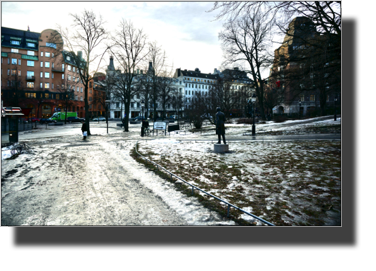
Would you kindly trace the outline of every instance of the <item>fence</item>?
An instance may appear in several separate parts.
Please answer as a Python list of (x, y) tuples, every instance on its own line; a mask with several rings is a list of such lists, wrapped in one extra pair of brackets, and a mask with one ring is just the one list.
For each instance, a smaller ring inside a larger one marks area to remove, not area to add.
[(157, 170), (163, 170), (168, 173), (171, 177), (171, 181), (173, 176), (186, 184), (192, 188), (192, 194), (193, 196), (194, 192), (195, 189), (209, 196), (214, 198), (227, 205), (228, 206), (227, 213), (227, 217), (229, 217), (230, 207), (232, 207), (262, 222), (270, 226), (275, 226), (275, 225), (267, 221), (236, 206), (205, 191), (193, 185), (176, 175), (154, 162), (140, 154), (137, 149), (138, 144), (138, 140), (136, 143), (135, 149), (136, 153), (144, 159), (155, 165), (157, 168)]
[[(18, 123), (18, 131), (23, 131), (32, 130), (33, 124), (31, 123), (27, 123), (20, 121)], [(4, 133), (8, 133), (9, 131), (9, 118), (2, 118), (1, 128), (1, 132)]]

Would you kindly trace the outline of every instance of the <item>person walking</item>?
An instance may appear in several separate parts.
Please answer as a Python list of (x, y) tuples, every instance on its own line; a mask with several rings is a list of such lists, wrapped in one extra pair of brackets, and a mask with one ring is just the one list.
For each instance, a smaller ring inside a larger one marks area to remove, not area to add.
[(218, 136), (218, 143), (216, 144), (221, 144), (221, 135), (222, 135), (224, 143), (225, 144), (226, 144), (225, 135), (225, 129), (224, 124), (226, 119), (224, 114), (218, 106), (217, 108), (217, 112), (215, 118), (216, 129), (216, 133)]
[(86, 140), (87, 134), (87, 129), (86, 122), (84, 121), (82, 121), (82, 125), (81, 129), (83, 136), (83, 140)]

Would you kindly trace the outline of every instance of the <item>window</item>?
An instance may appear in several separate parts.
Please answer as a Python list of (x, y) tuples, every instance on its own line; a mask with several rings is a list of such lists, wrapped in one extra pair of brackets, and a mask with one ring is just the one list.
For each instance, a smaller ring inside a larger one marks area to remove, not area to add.
[(52, 77), (50, 78), (54, 79), (54, 73), (51, 74)]
[(40, 72), (40, 78), (43, 78), (43, 72)]
[(43, 88), (43, 83), (41, 81), (40, 86), (40, 88)]
[(11, 64), (13, 64), (17, 65), (17, 59), (13, 58), (12, 59)]
[(68, 70), (71, 71), (71, 67), (72, 66), (68, 65)]
[(45, 78), (50, 78), (50, 73), (49, 72), (45, 72)]
[(31, 47), (35, 48), (36, 46), (36, 44), (32, 43), (27, 43), (25, 44), (29, 47)]
[(81, 86), (81, 94), (83, 92), (83, 88)]
[(40, 67), (43, 67), (43, 62), (40, 62)]
[(55, 48), (56, 50), (56, 44), (54, 43), (46, 43), (47, 48), (48, 47)]
[(50, 62), (45, 62), (45, 68), (50, 68)]
[(68, 81), (72, 80), (71, 79), (71, 75), (68, 75)]
[(27, 51), (27, 55), (32, 56), (34, 56), (34, 51)]
[(52, 64), (52, 68), (54, 68), (54, 61)]
[(14, 48), (11, 48), (11, 52), (14, 53), (19, 53), (19, 50)]
[(30, 61), (28, 59), (27, 63), (27, 66), (31, 66), (34, 67), (34, 61)]
[(315, 95), (310, 95), (310, 101), (315, 101)]
[(64, 79), (64, 74), (62, 74), (62, 79)]
[(79, 91), (79, 87), (77, 85), (76, 90), (78, 93)]
[(75, 83), (75, 76), (73, 76), (73, 80)]
[(48, 89), (49, 87), (49, 83), (45, 83), (45, 88)]
[(75, 72), (75, 67), (73, 67), (73, 72)]
[(69, 62), (71, 60), (70, 57), (71, 56), (67, 56), (66, 58)]
[(34, 76), (34, 71), (27, 71), (27, 78), (30, 79)]
[(50, 52), (46, 52), (45, 55), (45, 57), (50, 57)]
[(56, 99), (60, 99), (60, 95), (58, 94), (56, 94)]
[(9, 42), (13, 45), (20, 45), (20, 41), (12, 40)]
[(40, 54), (41, 57), (43, 57), (43, 51), (41, 51)]
[(54, 84), (52, 82), (51, 87), (53, 90), (54, 88)]

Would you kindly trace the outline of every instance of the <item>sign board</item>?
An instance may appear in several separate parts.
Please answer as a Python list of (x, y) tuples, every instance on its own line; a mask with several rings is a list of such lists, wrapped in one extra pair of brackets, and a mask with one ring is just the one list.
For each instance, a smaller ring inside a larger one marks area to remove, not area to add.
[(154, 130), (161, 130), (163, 131), (164, 129), (166, 135), (166, 122), (154, 122), (153, 127), (154, 128), (153, 132), (154, 134)]

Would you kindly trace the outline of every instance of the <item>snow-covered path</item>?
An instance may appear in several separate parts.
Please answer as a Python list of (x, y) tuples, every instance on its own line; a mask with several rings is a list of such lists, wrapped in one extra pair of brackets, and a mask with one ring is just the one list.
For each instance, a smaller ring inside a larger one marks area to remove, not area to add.
[(34, 154), (22, 154), (17, 159), (3, 160), (2, 181), (2, 225), (232, 225), (233, 221), (223, 221), (221, 217), (203, 207), (194, 199), (188, 199), (180, 193), (174, 190), (172, 186), (142, 167), (129, 156), (130, 148), (134, 147), (134, 141), (131, 140), (119, 148), (118, 141), (124, 142), (124, 138), (103, 136), (92, 137), (86, 142), (82, 142), (81, 136), (76, 136), (72, 141), (72, 137), (28, 142)]

